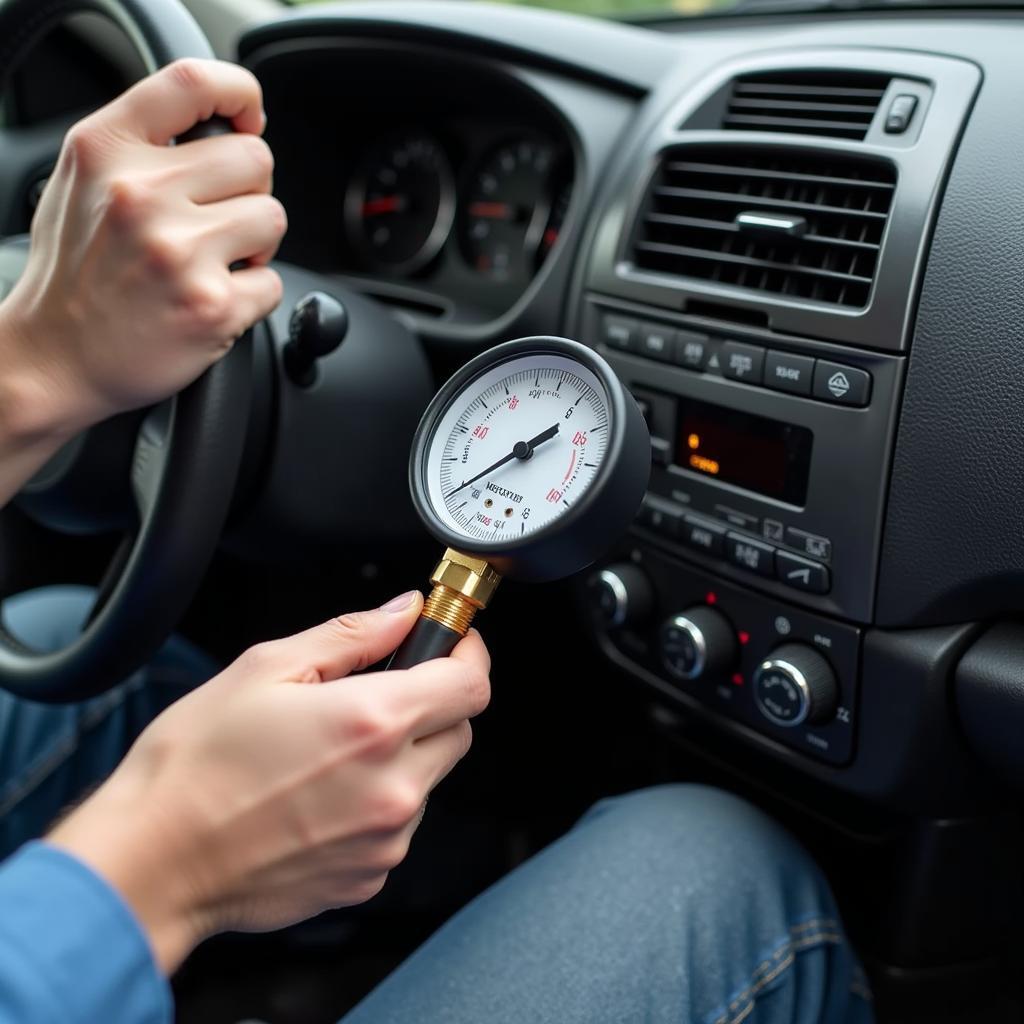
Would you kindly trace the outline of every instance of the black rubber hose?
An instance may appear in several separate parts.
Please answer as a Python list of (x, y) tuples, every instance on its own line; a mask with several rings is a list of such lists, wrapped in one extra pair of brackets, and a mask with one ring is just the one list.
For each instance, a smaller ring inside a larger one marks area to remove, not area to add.
[(411, 631), (395, 653), (388, 665), (386, 670), (410, 668), (421, 663), (437, 658), (447, 657), (462, 638), (459, 633), (429, 618), (420, 617)]

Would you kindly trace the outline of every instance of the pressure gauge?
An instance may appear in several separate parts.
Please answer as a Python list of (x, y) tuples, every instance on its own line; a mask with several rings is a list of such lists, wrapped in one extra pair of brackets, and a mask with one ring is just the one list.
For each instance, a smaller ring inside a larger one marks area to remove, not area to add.
[(449, 653), (479, 609), (485, 607), (503, 575), (530, 582), (565, 577), (591, 564), (629, 527), (646, 490), (651, 462), (649, 434), (637, 404), (602, 357), (577, 342), (555, 337), (532, 337), (499, 345), (469, 362), (448, 381), (428, 407), (412, 443), (410, 482), (414, 503), (429, 532), (447, 548), (431, 579), (434, 586), (419, 622), (397, 653), (390, 667), (400, 668)]
[(590, 564), (628, 527), (643, 497), (650, 471), (650, 439), (636, 403), (603, 359), (585, 346), (565, 339), (538, 337), (502, 344), (471, 361), (446, 384), (427, 410), (414, 440), (410, 473), (413, 500), (429, 531), (443, 544), (485, 558), (499, 573), (523, 580), (547, 580), (566, 576)]

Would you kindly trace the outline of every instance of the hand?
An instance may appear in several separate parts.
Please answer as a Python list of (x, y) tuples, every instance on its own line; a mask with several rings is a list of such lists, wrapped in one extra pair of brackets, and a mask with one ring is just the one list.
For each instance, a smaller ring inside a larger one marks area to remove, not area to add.
[[(223, 62), (187, 60), (173, 63), (71, 128), (35, 216), (27, 268), (0, 310), (0, 348), (7, 429), (30, 437), (43, 434), (69, 435), (120, 411), (150, 404), (182, 389), (223, 355), (246, 328), (268, 314), (280, 300), (283, 288), (277, 274), (265, 265), (274, 254), (287, 224), (282, 206), (269, 195), (273, 165), (270, 150), (260, 137), (264, 124), (260, 86), (249, 72)], [(170, 146), (176, 136), (215, 114), (230, 119), (237, 133)], [(245, 269), (228, 271), (234, 261), (247, 261)]]
[(427, 795), (470, 748), (470, 719), (489, 702), (489, 657), (475, 632), (461, 641), (451, 656), (410, 669), (338, 679), (387, 657), (409, 632), (423, 605), (417, 593), (376, 611), (343, 616), (305, 633), (253, 647), (215, 678), (170, 707), (149, 726), (108, 781), (54, 830), (48, 840), (90, 865), (123, 895), (148, 933), (161, 966), (170, 973), (198, 941), (220, 930), (270, 930), (334, 907), (360, 903), (380, 891), (389, 871), (404, 858)]

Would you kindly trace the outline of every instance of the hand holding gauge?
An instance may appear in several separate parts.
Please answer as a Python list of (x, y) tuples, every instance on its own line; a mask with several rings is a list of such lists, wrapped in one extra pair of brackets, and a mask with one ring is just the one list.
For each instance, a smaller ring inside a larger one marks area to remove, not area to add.
[(409, 479), (414, 503), (429, 532), (448, 548), (430, 580), (435, 584), (419, 621), (388, 667), (403, 668), (449, 653), (468, 629), (476, 610), (486, 607), (503, 574), (526, 582), (564, 578), (592, 563), (630, 524), (644, 495), (650, 471), (650, 440), (640, 409), (602, 357), (579, 343), (560, 338), (536, 337), (505, 343), (475, 358), (452, 377), (428, 407), (413, 442)]

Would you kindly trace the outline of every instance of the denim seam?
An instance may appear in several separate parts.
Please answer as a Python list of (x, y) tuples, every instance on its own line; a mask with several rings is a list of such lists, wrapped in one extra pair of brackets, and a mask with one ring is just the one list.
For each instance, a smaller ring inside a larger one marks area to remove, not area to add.
[(760, 964), (751, 972), (750, 983), (740, 993), (730, 1000), (723, 1012), (713, 1019), (712, 1024), (739, 1024), (752, 1012), (756, 997), (769, 984), (793, 964), (797, 953), (824, 943), (841, 944), (843, 940), (837, 921), (829, 918), (816, 918), (790, 928), (787, 938)]
[(129, 694), (139, 688), (139, 682), (116, 690), (112, 698), (83, 716), (79, 726), (63, 736), (24, 771), (18, 779), (13, 779), (0, 793), (0, 819), (7, 814), (56, 771), (77, 749), (82, 736), (98, 726), (123, 704)]

